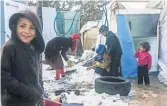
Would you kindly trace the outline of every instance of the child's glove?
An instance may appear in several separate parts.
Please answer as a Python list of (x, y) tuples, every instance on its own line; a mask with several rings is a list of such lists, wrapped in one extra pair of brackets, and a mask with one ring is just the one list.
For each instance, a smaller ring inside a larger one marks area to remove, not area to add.
[(72, 67), (72, 65), (73, 65), (71, 60), (69, 60), (67, 61), (68, 67)]

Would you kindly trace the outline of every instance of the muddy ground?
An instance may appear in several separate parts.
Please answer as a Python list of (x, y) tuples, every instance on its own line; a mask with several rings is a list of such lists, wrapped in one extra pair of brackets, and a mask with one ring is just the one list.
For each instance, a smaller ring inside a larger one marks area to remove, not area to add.
[(136, 82), (137, 82), (135, 78), (135, 80), (131, 80), (132, 82), (132, 88), (133, 92), (130, 100), (126, 101), (127, 102), (132, 105), (137, 106), (135, 105), (142, 106), (167, 106), (167, 86), (164, 85), (160, 83), (156, 76), (154, 76), (150, 75), (151, 87), (148, 87), (144, 86), (141, 88), (139, 88)]

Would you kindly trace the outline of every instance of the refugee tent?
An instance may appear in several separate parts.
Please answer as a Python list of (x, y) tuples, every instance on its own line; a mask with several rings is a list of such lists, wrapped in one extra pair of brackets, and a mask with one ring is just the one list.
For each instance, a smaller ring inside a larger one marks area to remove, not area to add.
[[(151, 72), (158, 71), (158, 43), (159, 45), (157, 34), (157, 28), (160, 12), (164, 5), (164, 1), (160, 0), (155, 1), (143, 0), (111, 0), (109, 4), (105, 7), (104, 12), (101, 23), (100, 23), (98, 27), (99, 27), (104, 24), (108, 23), (109, 29), (115, 33), (118, 37), (120, 41), (123, 52), (122, 58), (121, 61), (121, 65), (122, 73), (124, 78), (132, 77), (136, 77), (137, 73), (137, 61), (134, 55), (135, 50), (138, 48), (140, 43), (144, 41), (148, 41), (152, 47), (150, 52), (153, 58), (153, 65), (151, 71), (150, 69)], [(102, 40), (98, 40), (100, 39), (102, 35), (98, 35), (96, 46), (100, 44), (100, 42)], [(101, 42), (101, 43), (105, 44), (105, 40), (104, 42)], [(107, 22), (104, 21), (108, 20), (107, 21)]]

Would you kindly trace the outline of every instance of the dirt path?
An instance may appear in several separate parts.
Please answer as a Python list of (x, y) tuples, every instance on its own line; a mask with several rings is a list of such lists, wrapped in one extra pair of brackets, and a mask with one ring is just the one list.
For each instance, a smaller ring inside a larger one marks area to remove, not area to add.
[[(134, 99), (130, 101), (127, 101), (131, 104), (135, 106), (167, 106), (167, 87), (159, 82), (157, 78), (154, 76), (150, 76), (151, 83), (151, 87), (148, 87), (144, 86), (141, 88), (139, 88), (135, 82), (133, 82), (132, 87), (132, 89), (134, 90), (133, 94), (134, 92)], [(139, 105), (136, 105), (137, 104)]]

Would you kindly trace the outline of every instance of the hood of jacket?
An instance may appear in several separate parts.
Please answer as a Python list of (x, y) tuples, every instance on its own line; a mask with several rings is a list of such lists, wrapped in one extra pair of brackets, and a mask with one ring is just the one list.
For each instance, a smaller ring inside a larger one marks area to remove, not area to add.
[(18, 38), (16, 35), (16, 28), (17, 22), (20, 17), (24, 17), (31, 21), (36, 28), (36, 36), (31, 42), (31, 44), (36, 48), (34, 49), (40, 53), (42, 53), (44, 51), (45, 47), (44, 38), (43, 40), (42, 33), (42, 25), (40, 21), (38, 16), (33, 12), (29, 10), (23, 10), (25, 11), (21, 11), (12, 15), (9, 20), (9, 27), (12, 33), (12, 37), (14, 37)]

